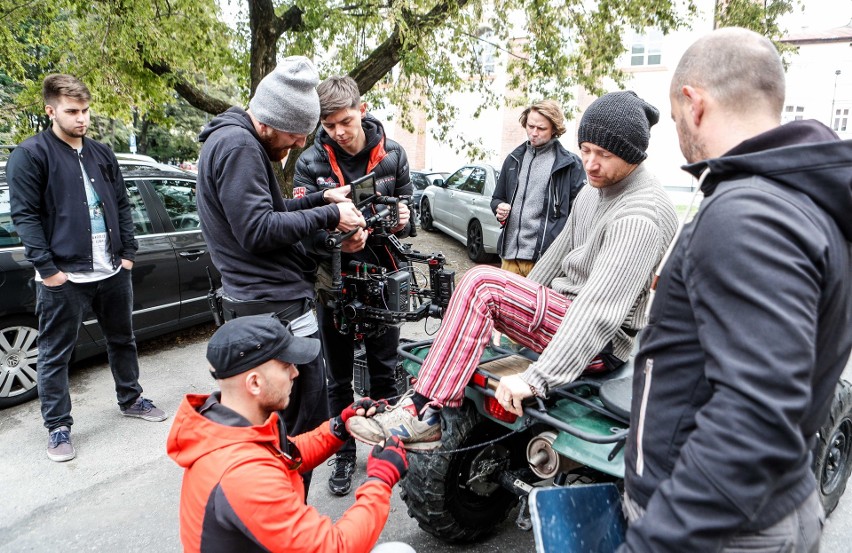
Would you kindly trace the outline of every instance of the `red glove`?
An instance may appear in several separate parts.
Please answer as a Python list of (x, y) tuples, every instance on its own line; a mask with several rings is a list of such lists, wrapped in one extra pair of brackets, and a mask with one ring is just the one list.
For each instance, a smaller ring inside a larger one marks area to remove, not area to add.
[(393, 436), (387, 439), (383, 445), (375, 445), (368, 459), (366, 472), (369, 478), (376, 478), (386, 483), (392, 487), (407, 473), (409, 464), (402, 443), (397, 437)]
[(389, 403), (385, 400), (373, 400), (369, 398), (363, 398), (346, 407), (339, 416), (335, 417), (330, 420), (330, 426), (332, 434), (340, 440), (345, 441), (349, 439), (350, 435), (346, 429), (345, 422), (353, 416), (358, 416), (357, 410), (364, 409), (364, 417), (373, 408), (375, 409), (374, 413), (370, 413), (370, 417), (374, 414), (384, 412)]

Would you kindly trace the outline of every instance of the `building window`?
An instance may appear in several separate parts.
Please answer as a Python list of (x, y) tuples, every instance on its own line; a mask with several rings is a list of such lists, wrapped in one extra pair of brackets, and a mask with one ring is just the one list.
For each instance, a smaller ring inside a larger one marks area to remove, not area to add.
[(792, 121), (798, 121), (803, 119), (804, 115), (804, 106), (786, 105), (783, 112), (782, 117), (782, 123), (786, 123)]
[(481, 69), (483, 75), (488, 76), (493, 76), (495, 72), (497, 57), (497, 47), (495, 44), (495, 36), (491, 29), (487, 28), (482, 28), (477, 35), (478, 39), (475, 43), (474, 47), (477, 63)]
[(849, 108), (839, 108), (835, 110), (833, 123), (832, 128), (834, 131), (843, 132), (847, 131), (848, 122), (849, 116)]
[(651, 29), (647, 33), (643, 34), (634, 33), (631, 39), (630, 46), (630, 66), (645, 66), (660, 65), (662, 61), (662, 46), (663, 34), (659, 30)]

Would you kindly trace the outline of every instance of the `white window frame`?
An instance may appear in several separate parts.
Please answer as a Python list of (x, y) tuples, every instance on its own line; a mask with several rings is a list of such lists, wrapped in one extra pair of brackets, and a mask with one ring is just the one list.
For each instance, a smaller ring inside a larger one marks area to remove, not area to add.
[(657, 29), (652, 28), (641, 34), (634, 32), (630, 38), (628, 55), (629, 59), (628, 64), (631, 67), (641, 67), (658, 66), (662, 65), (663, 57), (663, 33)]
[(786, 104), (782, 112), (782, 123), (787, 123), (793, 121), (804, 120), (805, 108), (803, 105), (791, 104)]

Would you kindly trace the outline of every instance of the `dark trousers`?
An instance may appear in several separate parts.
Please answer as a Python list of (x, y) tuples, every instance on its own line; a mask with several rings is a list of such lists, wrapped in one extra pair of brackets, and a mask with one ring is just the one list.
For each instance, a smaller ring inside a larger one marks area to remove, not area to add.
[[(355, 339), (352, 334), (341, 334), (334, 325), (333, 310), (321, 306), (317, 311), (328, 373), (328, 404), (331, 414), (336, 415), (354, 402), (353, 374)], [(398, 357), (396, 352), (399, 343), (400, 329), (396, 327), (388, 327), (382, 335), (364, 338), (367, 368), (370, 376), (370, 398), (375, 399), (389, 399), (398, 395), (395, 385), (394, 373)], [(350, 438), (341, 448), (338, 453), (355, 454), (356, 445), (354, 439)]]
[[(815, 490), (803, 503), (781, 520), (768, 528), (758, 531), (744, 531), (729, 539), (719, 551), (723, 553), (754, 553), (760, 551), (791, 553), (819, 553), (821, 536), (825, 520), (825, 514), (818, 494)], [(635, 523), (645, 514), (645, 510), (624, 492), (623, 510), (629, 524)]]
[[(327, 394), (327, 387), (325, 375), (324, 359), (321, 346), (320, 354), (311, 362), (298, 365), (299, 375), (294, 381), (290, 397), (290, 402), (283, 416), (289, 435), (294, 436), (313, 430), (322, 424), (327, 424), (330, 417), (326, 400)], [(302, 473), (306, 499), (309, 491), (313, 471)], [(320, 339), (320, 333), (316, 332), (308, 337)]]
[(90, 309), (95, 313), (106, 341), (109, 364), (114, 378), (118, 404), (122, 409), (131, 406), (143, 391), (138, 382), (139, 370), (135, 339), (132, 327), (132, 314), (133, 294), (130, 271), (121, 269), (118, 273), (104, 280), (88, 283), (75, 283), (68, 281), (58, 287), (48, 287), (38, 282), (36, 311), (39, 318), (39, 331), (37, 368), (38, 388), (44, 425), (49, 430), (73, 425), (68, 373), (69, 365), (83, 319)]

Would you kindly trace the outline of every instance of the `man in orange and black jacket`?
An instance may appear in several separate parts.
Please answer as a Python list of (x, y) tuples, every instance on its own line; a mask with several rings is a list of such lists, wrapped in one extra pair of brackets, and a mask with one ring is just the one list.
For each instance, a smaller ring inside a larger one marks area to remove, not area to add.
[[(367, 464), (367, 481), (357, 489), (355, 504), (335, 523), (306, 504), (301, 472), (311, 470), (332, 455), (348, 437), (344, 421), (357, 414), (372, 414), (384, 405), (365, 398), (343, 410), (342, 414), (310, 432), (289, 439), (279, 412), (287, 406), (293, 381), (299, 374), (295, 365), (312, 361), (321, 351), (318, 339), (294, 337), (287, 324), (271, 314), (235, 318), (218, 329), (208, 344), (207, 355), (212, 374), (220, 384), (221, 392), (208, 395), (187, 394), (177, 413), (168, 440), (168, 454), (185, 470), (180, 501), (180, 534), (184, 551), (225, 552), (235, 551), (320, 552), (368, 552), (376, 542), (388, 518), (391, 489), (407, 471), (408, 464), (404, 450), (395, 439), (373, 449)], [(400, 550), (411, 550), (400, 543)]]
[[(375, 173), (376, 192), (387, 197), (404, 197), (412, 194), (408, 162), (404, 148), (387, 137), (382, 123), (367, 113), (367, 104), (362, 102), (357, 83), (349, 76), (331, 76), (317, 86), (320, 106), (320, 125), (313, 147), (306, 149), (297, 161), (294, 178), (294, 196), (333, 189), (347, 184), (370, 173)], [(328, 391), (330, 413), (337, 413), (353, 402), (354, 395), (352, 387), (355, 337), (350, 333), (343, 335), (338, 331), (332, 309), (318, 305), (317, 314), (329, 372)], [(371, 398), (389, 399), (397, 395), (394, 374), (397, 364), (397, 349), (399, 342), (400, 328), (389, 326), (382, 334), (364, 337)], [(342, 243), (341, 264), (345, 271), (352, 260), (385, 267), (390, 273), (404, 267), (387, 246), (360, 229), (355, 235)], [(338, 496), (349, 493), (355, 468), (355, 442), (349, 439), (336, 456), (334, 469), (328, 483), (330, 491)], [(331, 285), (322, 282), (325, 263), (331, 256), (324, 246), (327, 232), (321, 230), (302, 242), (320, 264), (320, 287)], [(391, 230), (398, 238), (407, 238), (409, 231), (409, 209), (402, 202), (399, 206), (399, 225)], [(371, 205), (361, 208), (366, 218), (370, 216)]]

